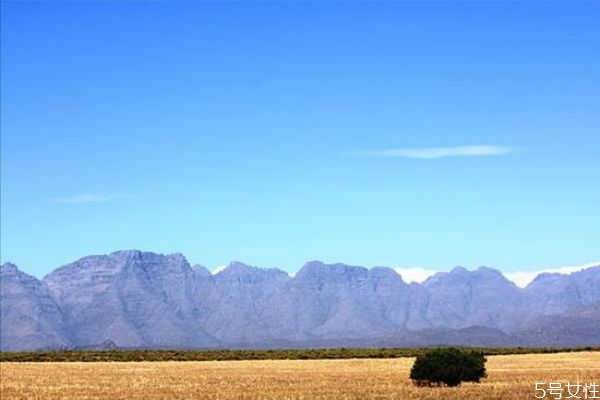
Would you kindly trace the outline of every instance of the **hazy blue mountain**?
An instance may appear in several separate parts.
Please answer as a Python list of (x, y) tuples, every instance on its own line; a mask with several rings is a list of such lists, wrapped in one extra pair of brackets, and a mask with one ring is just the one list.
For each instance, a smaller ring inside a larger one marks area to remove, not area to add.
[(469, 271), (461, 267), (457, 267), (449, 272), (438, 273), (422, 283), (429, 293), (429, 299), (426, 316), (432, 326), (458, 329), (473, 326), (481, 326), (509, 330), (522, 323), (523, 319), (529, 314), (529, 310), (523, 306), (525, 302), (525, 293), (514, 284), (505, 278), (498, 270), (482, 267), (474, 271)]
[(597, 346), (600, 342), (599, 338), (600, 326), (600, 302), (574, 307), (561, 314), (547, 315), (540, 317), (532, 323), (524, 330), (516, 332), (515, 336), (519, 338), (521, 344), (527, 346)]
[(161, 255), (137, 251), (119, 251), (106, 256), (95, 256), (87, 257), (58, 269), (47, 276), (43, 280), (63, 311), (66, 328), (76, 345), (87, 345), (111, 340), (121, 347), (189, 347), (215, 345), (219, 342), (206, 333), (195, 317), (194, 303), (192, 299), (195, 273), (181, 254)]
[(525, 290), (517, 287), (496, 270), (484, 267), (471, 271), (458, 267), (449, 272), (437, 273), (422, 284), (406, 284), (394, 270), (385, 267), (367, 268), (342, 264), (327, 264), (317, 261), (308, 262), (292, 277), (279, 269), (262, 269), (234, 261), (216, 275), (199, 265), (192, 267), (181, 254), (162, 255), (134, 250), (84, 258), (55, 270), (41, 281), (20, 271), (12, 264), (3, 264), (1, 278), (1, 351), (55, 348), (160, 348), (386, 346), (417, 346), (441, 344), (482, 345), (600, 345), (600, 266), (569, 275), (541, 274)]
[(303, 266), (288, 284), (287, 296), (294, 300), (289, 312), (296, 317), (294, 322), (307, 339), (355, 338), (370, 337), (405, 328), (409, 317), (409, 305), (410, 295), (409, 286), (404, 283), (399, 275), (389, 268), (375, 268), (371, 270), (362, 267), (339, 264), (326, 265), (315, 260)]
[(68, 345), (70, 341), (64, 330), (65, 326), (61, 310), (50, 294), (46, 286), (35, 278), (20, 271), (14, 264), (6, 263), (0, 267), (0, 351), (7, 351), (46, 348), (60, 348)]
[(556, 273), (544, 273), (539, 275), (527, 286), (525, 291), (528, 297), (528, 301), (536, 310), (545, 315), (549, 315), (566, 312), (569, 309), (596, 303), (600, 301), (600, 265), (582, 271), (573, 273), (569, 275), (564, 275)]
[(279, 323), (279, 316), (276, 312), (277, 304), (271, 303), (274, 295), (284, 283), (290, 279), (287, 273), (276, 269), (262, 269), (249, 266), (239, 262), (233, 262), (216, 275), (197, 277), (197, 281), (194, 299), (198, 312), (197, 319), (207, 332), (225, 342), (248, 342), (266, 340), (273, 337), (272, 331)]

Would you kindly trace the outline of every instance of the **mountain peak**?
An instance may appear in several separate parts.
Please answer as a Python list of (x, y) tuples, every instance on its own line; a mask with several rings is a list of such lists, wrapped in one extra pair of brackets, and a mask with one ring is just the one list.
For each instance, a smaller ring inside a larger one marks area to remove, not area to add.
[(392, 281), (396, 281), (406, 285), (406, 283), (400, 274), (393, 269), (388, 267), (379, 267), (374, 267), (369, 270), (369, 277), (378, 280)]
[(186, 258), (182, 253), (177, 252), (175, 253), (171, 253), (166, 255), (166, 258), (170, 260), (183, 262), (187, 263), (187, 259)]
[(18, 267), (14, 263), (8, 262), (7, 262), (0, 266), (2, 272), (13, 272), (20, 271)]
[(506, 283), (514, 287), (514, 283), (510, 281), (498, 270), (484, 266), (481, 266), (475, 270), (470, 271), (461, 266), (458, 266), (453, 268), (450, 272), (438, 272), (424, 281), (424, 286), (433, 287), (439, 285), (443, 285), (454, 284), (464, 282), (477, 282), (481, 284), (487, 283), (492, 284), (502, 284)]
[(296, 277), (303, 269), (310, 270), (317, 270), (325, 268), (327, 268), (327, 265), (321, 261), (317, 260), (313, 260), (305, 263), (296, 274)]
[(287, 273), (276, 268), (261, 268), (253, 266), (237, 261), (233, 261), (214, 275), (215, 279), (219, 282), (237, 282), (242, 284), (253, 283), (260, 283), (277, 281), (282, 282), (291, 279)]
[(464, 274), (469, 272), (467, 269), (462, 266), (458, 265), (460, 266), (456, 266), (448, 273), (453, 274)]
[(539, 274), (528, 284), (528, 287), (533, 287), (541, 283), (545, 284), (562, 280), (562, 278), (567, 276), (569, 275), (558, 273), (560, 272), (543, 272)]
[(204, 266), (199, 264), (195, 264), (192, 268), (194, 272), (197, 276), (204, 277), (209, 277), (213, 274)]
[(252, 266), (239, 261), (231, 261), (227, 266), (217, 273), (217, 275), (241, 275), (250, 274), (254, 272), (257, 272), (262, 269)]
[[(438, 330), (444, 338), (453, 332), (475, 326), (504, 330), (508, 335), (518, 335), (539, 318), (563, 313), (574, 307), (594, 307), (600, 300), (600, 266), (569, 275), (541, 275), (533, 288), (521, 289), (508, 282), (498, 270), (482, 266), (473, 271), (457, 266), (449, 272), (438, 273), (423, 283), (406, 284), (395, 270), (384, 267), (367, 268), (339, 263), (327, 264), (321, 261), (308, 261), (292, 279), (282, 270), (258, 268), (235, 260), (214, 276), (201, 265), (190, 266), (183, 255), (176, 253), (166, 255), (134, 250), (122, 250), (107, 255), (89, 256), (56, 270), (41, 282), (23, 273), (12, 262), (2, 265), (1, 294), (2, 337), (0, 350), (64, 346), (95, 346), (110, 340), (120, 347), (147, 347), (151, 348), (233, 346), (263, 343), (267, 346), (276, 346), (280, 343), (320, 343), (325, 340), (338, 347), (350, 340), (388, 340), (392, 335), (401, 343), (439, 343), (438, 339), (411, 340), (422, 330)], [(592, 336), (589, 342), (575, 338), (575, 343), (597, 343), (598, 335)], [(26, 343), (20, 340), (30, 332), (37, 332)], [(458, 341), (463, 344), (472, 344), (472, 338)]]
[(141, 256), (142, 252), (141, 250), (132, 249), (130, 250), (118, 250), (113, 252), (108, 255), (110, 257), (122, 258), (126, 258), (130, 259), (137, 258)]
[(234, 260), (235, 261), (231, 261), (228, 265), (227, 268), (236, 269), (249, 269), (258, 268), (247, 264), (240, 261)]
[(14, 264), (10, 262), (5, 262), (7, 263), (2, 264), (0, 270), (1, 275), (6, 278), (22, 280), (22, 279), (29, 280), (33, 280), (37, 281), (37, 278), (29, 275), (22, 271)]
[(336, 280), (340, 278), (346, 279), (350, 279), (357, 276), (364, 276), (368, 275), (369, 271), (367, 268), (358, 266), (353, 266), (341, 263), (327, 264), (320, 261), (309, 261), (296, 273), (295, 278), (300, 279)]
[(481, 275), (493, 277), (500, 277), (505, 278), (504, 276), (499, 270), (485, 266), (481, 266), (474, 271)]
[(130, 250), (121, 250), (115, 251), (109, 254), (108, 253), (108, 257), (113, 258), (124, 260), (143, 260), (151, 258), (164, 257), (169, 260), (178, 261), (187, 261), (184, 255), (178, 252), (174, 253), (166, 254), (144, 251), (136, 249), (132, 249)]
[(254, 266), (249, 265), (239, 261), (232, 261), (223, 269), (215, 275), (227, 276), (232, 275), (236, 276), (249, 275), (283, 275), (288, 276), (286, 273), (276, 268), (261, 268)]

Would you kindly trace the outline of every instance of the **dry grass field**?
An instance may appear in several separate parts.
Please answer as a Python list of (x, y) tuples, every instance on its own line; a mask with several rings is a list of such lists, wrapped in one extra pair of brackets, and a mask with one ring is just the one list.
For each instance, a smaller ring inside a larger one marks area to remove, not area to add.
[(457, 388), (416, 388), (407, 377), (414, 358), (388, 359), (234, 361), (180, 362), (114, 362), (20, 363), (0, 362), (0, 396), (1, 400), (26, 399), (111, 399), (279, 399), (495, 399), (512, 400), (535, 399), (535, 382), (600, 382), (600, 352), (490, 356), (487, 363), (488, 377), (479, 384), (464, 384)]

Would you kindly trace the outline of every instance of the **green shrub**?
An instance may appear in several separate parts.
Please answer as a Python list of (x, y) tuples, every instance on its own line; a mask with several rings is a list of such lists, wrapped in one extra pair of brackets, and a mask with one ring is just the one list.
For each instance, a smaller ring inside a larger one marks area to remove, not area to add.
[(437, 385), (458, 386), (462, 381), (474, 382), (478, 382), (486, 376), (485, 365), (486, 358), (481, 352), (462, 350), (454, 348), (443, 348), (430, 350), (418, 356), (410, 372), (410, 377), (415, 384), (419, 386), (430, 386)]

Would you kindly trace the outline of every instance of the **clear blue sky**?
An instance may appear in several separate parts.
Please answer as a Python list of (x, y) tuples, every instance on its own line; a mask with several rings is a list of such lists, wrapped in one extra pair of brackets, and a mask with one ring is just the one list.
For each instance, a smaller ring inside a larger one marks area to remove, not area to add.
[(183, 252), (191, 262), (213, 267), (234, 260), (295, 271), (307, 260), (341, 261), (358, 265), (420, 266), (436, 268), (486, 265), (508, 271), (584, 263), (600, 259), (600, 2), (526, 2), (300, 2), (174, 2), (42, 2), (2, 2), (1, 85), (1, 257), (38, 276), (85, 255), (135, 248), (159, 252)]

